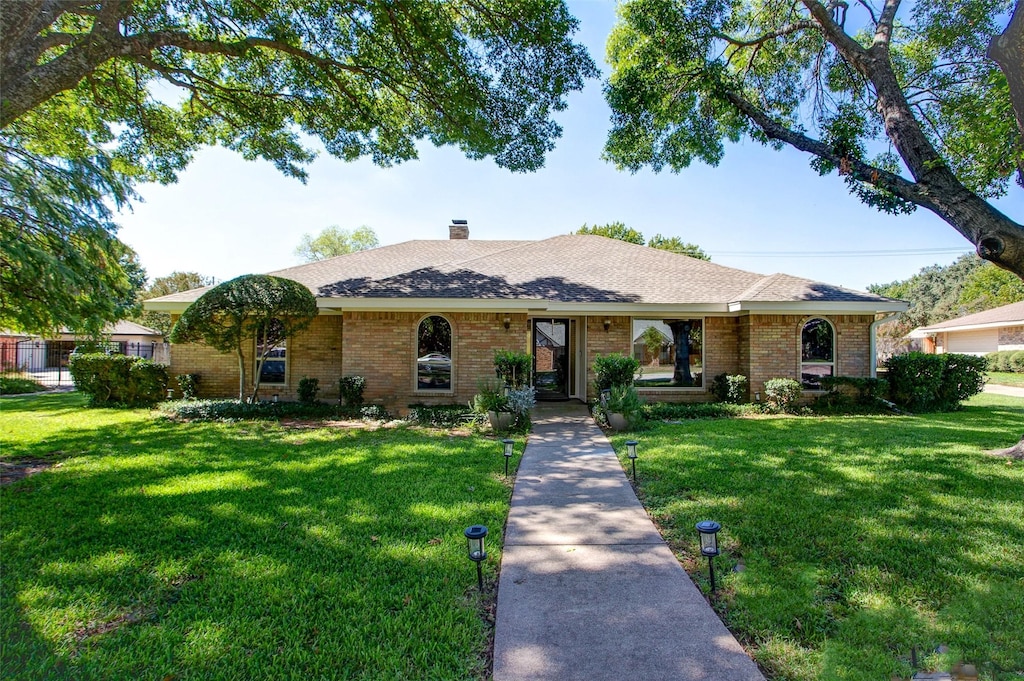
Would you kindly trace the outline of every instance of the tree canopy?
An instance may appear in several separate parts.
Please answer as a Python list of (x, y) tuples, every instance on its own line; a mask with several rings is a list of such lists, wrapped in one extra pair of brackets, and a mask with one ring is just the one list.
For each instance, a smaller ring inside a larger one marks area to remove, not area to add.
[[(48, 322), (32, 301), (58, 296), (61, 286), (75, 293), (75, 304), (55, 305), (50, 317), (63, 324), (114, 322), (118, 308), (97, 301), (133, 299), (132, 272), (120, 264), (124, 258), (104, 199), (116, 208), (132, 199), (131, 188), (139, 180), (172, 182), (201, 145), (220, 144), (250, 159), (263, 158), (289, 176), (301, 179), (315, 154), (309, 138), (343, 161), (366, 156), (381, 167), (416, 158), (418, 141), (456, 146), (471, 159), (493, 157), (500, 166), (520, 171), (537, 170), (561, 133), (551, 114), (566, 107), (565, 97), (598, 72), (583, 47), (571, 41), (578, 24), (560, 0), (455, 0), (443, 3), (373, 1), (349, 3), (314, 0), (261, 0), (257, 2), (195, 2), (191, 0), (24, 0), (5, 3), (0, 18), (0, 135), (4, 247), (36, 229), (33, 251), (4, 251), (5, 285), (34, 279), (38, 261), (62, 262), (75, 247), (82, 253), (75, 264), (57, 268), (34, 289), (4, 285), (4, 315), (31, 331)], [(25, 199), (19, 189), (30, 181), (42, 189)], [(102, 284), (86, 287), (90, 273)]]
[(677, 236), (668, 237), (657, 234), (648, 241), (641, 232), (627, 226), (621, 222), (618, 221), (601, 225), (588, 226), (586, 223), (572, 234), (586, 234), (602, 236), (635, 244), (672, 252), (703, 260), (710, 261), (710, 256), (697, 245), (683, 241)]
[(203, 343), (223, 353), (234, 353), (238, 359), (239, 371), (239, 401), (244, 400), (248, 384), (245, 354), (247, 349), (255, 347), (258, 335), (264, 352), (256, 360), (250, 400), (255, 400), (259, 389), (260, 367), (274, 347), (310, 325), (318, 313), (315, 298), (306, 287), (292, 280), (268, 275), (244, 275), (218, 285), (203, 294), (185, 310), (171, 331), (170, 338), (171, 343)]
[(1012, 0), (946, 0), (902, 6), (900, 0), (858, 2), (804, 0), (788, 4), (709, 0), (630, 0), (620, 6), (620, 18), (607, 44), (612, 71), (605, 94), (614, 114), (604, 156), (622, 168), (683, 169), (697, 159), (716, 166), (725, 153), (725, 143), (748, 138), (780, 148), (787, 145), (812, 155), (811, 166), (821, 174), (837, 173), (860, 200), (883, 211), (901, 214), (922, 206), (939, 216), (972, 242), (980, 256), (1024, 278), (1024, 226), (998, 211), (987, 199), (1005, 194), (1014, 175), (1024, 184), (1024, 144), (1014, 116), (1007, 78), (985, 52)]
[[(139, 295), (139, 300), (143, 301), (175, 293), (213, 285), (215, 281), (213, 277), (209, 277), (196, 272), (181, 272), (177, 271), (166, 276), (157, 278), (143, 291)], [(140, 324), (159, 331), (165, 335), (169, 334), (172, 325), (170, 316), (167, 312), (143, 311), (134, 318)]]
[(369, 227), (364, 225), (352, 230), (344, 229), (334, 225), (324, 229), (315, 237), (308, 233), (303, 235), (299, 245), (295, 250), (295, 254), (306, 262), (312, 262), (353, 252), (375, 248), (379, 245), (379, 241), (374, 231)]

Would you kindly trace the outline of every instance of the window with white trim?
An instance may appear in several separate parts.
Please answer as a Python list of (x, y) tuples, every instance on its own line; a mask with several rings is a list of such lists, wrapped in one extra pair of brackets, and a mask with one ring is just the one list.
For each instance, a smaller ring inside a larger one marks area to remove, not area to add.
[(826, 376), (833, 376), (835, 372), (835, 333), (834, 328), (828, 320), (820, 318), (814, 318), (805, 323), (801, 332), (801, 383), (805, 389), (816, 390), (822, 390), (821, 379)]
[(703, 319), (649, 319), (633, 318), (632, 323), (632, 356), (640, 362), (639, 373), (634, 379), (634, 386), (654, 388), (700, 388), (703, 384)]
[(416, 389), (424, 391), (451, 391), (453, 370), (452, 347), (452, 328), (448, 320), (439, 315), (430, 315), (419, 322), (417, 333), (416, 375), (417, 379)]

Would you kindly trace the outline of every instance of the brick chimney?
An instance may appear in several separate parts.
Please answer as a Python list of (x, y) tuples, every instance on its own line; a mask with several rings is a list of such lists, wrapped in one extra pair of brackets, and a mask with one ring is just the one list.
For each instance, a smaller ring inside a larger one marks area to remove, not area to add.
[(449, 226), (450, 238), (452, 240), (460, 239), (468, 241), (469, 235), (468, 221), (464, 219), (452, 219), (451, 225)]

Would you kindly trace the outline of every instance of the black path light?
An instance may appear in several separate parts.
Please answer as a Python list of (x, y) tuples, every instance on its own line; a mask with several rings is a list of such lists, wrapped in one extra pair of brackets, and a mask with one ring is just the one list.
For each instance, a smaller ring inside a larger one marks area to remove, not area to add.
[(708, 558), (711, 589), (713, 594), (715, 590), (715, 580), (713, 566), (713, 558), (720, 554), (717, 543), (717, 533), (721, 530), (721, 525), (714, 521), (707, 520), (696, 523), (696, 529), (699, 531), (701, 554)]
[(505, 463), (505, 477), (508, 477), (509, 460), (513, 456), (514, 450), (514, 439), (505, 438), (502, 441), (504, 448), (503, 452)]
[(488, 533), (488, 527), (481, 525), (473, 525), (466, 529), (464, 534), (467, 539), (468, 558), (476, 563), (478, 575), (478, 587), (481, 592), (483, 587), (481, 562), (486, 559), (485, 542), (485, 538)]
[(628, 457), (631, 461), (632, 465), (632, 477), (634, 484), (636, 481), (636, 469), (637, 449), (638, 441), (634, 440), (628, 440), (626, 443)]

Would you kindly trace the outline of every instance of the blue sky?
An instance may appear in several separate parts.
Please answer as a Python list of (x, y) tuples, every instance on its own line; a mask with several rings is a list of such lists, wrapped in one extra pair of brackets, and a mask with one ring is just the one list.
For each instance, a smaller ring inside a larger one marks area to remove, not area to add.
[[(451, 218), (468, 219), (472, 239), (541, 239), (570, 232), (583, 225), (621, 221), (650, 237), (658, 233), (698, 244), (719, 264), (766, 274), (782, 272), (857, 289), (908, 277), (926, 265), (949, 263), (972, 246), (943, 221), (923, 209), (909, 216), (886, 216), (859, 203), (837, 176), (819, 177), (809, 166), (810, 157), (794, 150), (775, 151), (750, 141), (729, 147), (718, 168), (697, 164), (679, 173), (621, 172), (600, 159), (610, 120), (598, 80), (570, 98), (568, 110), (557, 115), (564, 132), (542, 171), (523, 175), (498, 168), (491, 160), (468, 161), (456, 149), (422, 146), (420, 159), (392, 168), (378, 168), (365, 160), (348, 164), (324, 154), (310, 166), (307, 185), (285, 177), (264, 161), (249, 162), (220, 147), (203, 150), (174, 186), (144, 185), (133, 211), (120, 216), (120, 237), (137, 251), (151, 278), (177, 271), (196, 271), (223, 280), (246, 273), (267, 272), (299, 263), (293, 252), (304, 233), (316, 233), (331, 224), (346, 228), (370, 225), (384, 245), (414, 239), (446, 239)], [(585, 44), (606, 75), (604, 44), (615, 20), (614, 2), (583, 0), (568, 3), (581, 24), (577, 39)], [(1024, 216), (1024, 191), (1015, 185), (996, 206), (1019, 222)], [(783, 257), (777, 253), (858, 253), (862, 255)], [(951, 249), (943, 253), (920, 254), (920, 249)]]

